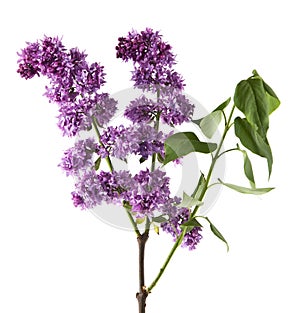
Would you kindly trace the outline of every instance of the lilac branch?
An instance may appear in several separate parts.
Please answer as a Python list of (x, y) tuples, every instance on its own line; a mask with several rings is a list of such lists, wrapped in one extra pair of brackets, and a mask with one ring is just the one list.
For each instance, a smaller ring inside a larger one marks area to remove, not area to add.
[(146, 301), (147, 295), (148, 297), (148, 292), (146, 287), (145, 284), (145, 271), (144, 267), (145, 247), (146, 243), (149, 237), (149, 229), (146, 229), (144, 233), (137, 238), (139, 250), (139, 291), (136, 295), (136, 297), (138, 301), (139, 313), (145, 313)]
[[(207, 190), (209, 186), (209, 182), (216, 162), (220, 154), (220, 151), (223, 145), (226, 136), (228, 131), (230, 128), (230, 123), (235, 107), (233, 104), (233, 106), (229, 116), (228, 121), (226, 125), (221, 139), (215, 154), (212, 160), (203, 189), (200, 195), (198, 200), (202, 202), (205, 196)], [(186, 233), (187, 228), (184, 228), (174, 244), (165, 261), (158, 274), (151, 284), (147, 290), (149, 294), (153, 288), (154, 288), (161, 277), (174, 254), (177, 249), (180, 245), (183, 240)], [(190, 216), (189, 221), (193, 219), (196, 215), (200, 205), (196, 205), (194, 209)], [(200, 182), (201, 177), (200, 175), (199, 182)]]

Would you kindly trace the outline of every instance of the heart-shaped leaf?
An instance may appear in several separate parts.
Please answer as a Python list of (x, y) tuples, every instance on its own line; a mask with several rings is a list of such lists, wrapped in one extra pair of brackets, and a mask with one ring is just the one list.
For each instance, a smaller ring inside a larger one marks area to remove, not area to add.
[(187, 155), (192, 152), (209, 153), (213, 152), (217, 148), (217, 144), (213, 143), (201, 142), (197, 136), (192, 132), (180, 132), (175, 134), (174, 134), (167, 138), (164, 143), (165, 151), (164, 165), (174, 160)]
[(269, 125), (269, 102), (267, 98), (266, 93), (262, 79), (258, 76), (253, 76), (246, 80), (243, 80), (237, 85), (234, 96), (234, 102), (236, 107), (242, 112), (243, 112), (248, 122), (255, 128), (264, 140), (265, 140)]

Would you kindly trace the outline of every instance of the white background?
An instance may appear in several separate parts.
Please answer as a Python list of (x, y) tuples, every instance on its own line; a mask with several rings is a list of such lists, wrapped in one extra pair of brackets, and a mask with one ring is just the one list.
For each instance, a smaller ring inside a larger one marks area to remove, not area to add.
[[(297, 1), (131, 1), (17, 1), (1, 1), (0, 9), (1, 55), (1, 124), (1, 144), (0, 279), (0, 313), (39, 312), (137, 312), (135, 293), (137, 289), (137, 244), (133, 233), (118, 230), (101, 222), (91, 214), (74, 208), (68, 195), (72, 188), (72, 181), (66, 179), (57, 166), (63, 150), (72, 143), (66, 138), (62, 138), (56, 124), (56, 107), (42, 97), (44, 82), (37, 79), (27, 81), (20, 79), (16, 72), (17, 51), (25, 46), (25, 41), (34, 41), (46, 34), (50, 36), (63, 36), (66, 47), (77, 46), (89, 54), (89, 61), (99, 61), (106, 67), (107, 77), (106, 91), (113, 93), (131, 86), (129, 66), (116, 59), (114, 49), (118, 37), (124, 35), (133, 28), (141, 30), (148, 26), (161, 31), (165, 39), (172, 45), (178, 61), (177, 69), (186, 79), (186, 92), (194, 97), (210, 110), (233, 94), (235, 86), (240, 80), (249, 77), (254, 67), (274, 89), (282, 101), (281, 107), (272, 115), (269, 136), (274, 156), (273, 173), (269, 182), (265, 177), (265, 162), (254, 157), (253, 163), (258, 177), (257, 186), (276, 186), (275, 191), (261, 197), (247, 196), (224, 189), (209, 216), (223, 233), (230, 245), (230, 252), (226, 253), (225, 246), (205, 229), (203, 242), (195, 252), (179, 249), (161, 280), (148, 299), (147, 312), (176, 312), (181, 310), (207, 313), (228, 312), (300, 312), (299, 293), (299, 176), (299, 87), (300, 60), (299, 36), (300, 22)], [(170, 237), (153, 234), (147, 247), (146, 281), (151, 283), (171, 245)], [(241, 174), (242, 166), (241, 159), (227, 159), (226, 180), (234, 183), (247, 184)]]

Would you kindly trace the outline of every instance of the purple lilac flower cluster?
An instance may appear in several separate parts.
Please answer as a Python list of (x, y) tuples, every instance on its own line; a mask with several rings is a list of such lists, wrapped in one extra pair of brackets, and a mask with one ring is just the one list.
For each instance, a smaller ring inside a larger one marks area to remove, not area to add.
[(124, 159), (130, 154), (134, 154), (139, 155), (145, 160), (150, 156), (156, 153), (163, 154), (164, 149), (164, 145), (163, 143), (167, 135), (165, 135), (160, 131), (155, 130), (154, 128), (147, 124), (143, 123), (139, 123), (126, 128), (122, 125), (118, 127), (109, 126), (102, 134), (101, 137), (102, 146), (99, 153), (103, 158), (109, 155), (116, 157), (120, 159)]
[(146, 28), (146, 30), (139, 33), (135, 31), (129, 32), (127, 37), (121, 37), (118, 39), (119, 43), (116, 47), (117, 53), (117, 58), (120, 58), (125, 61), (132, 60), (134, 64), (134, 69), (132, 79), (135, 83), (135, 86), (143, 89), (156, 88), (156, 86), (163, 87), (171, 87), (182, 90), (184, 86), (182, 77), (171, 68), (175, 63), (175, 56), (171, 51), (172, 47), (163, 41), (161, 36), (158, 31), (154, 32), (151, 28)]
[[(169, 216), (169, 220), (161, 224), (161, 228), (166, 232), (171, 234), (175, 241), (182, 232), (181, 225), (189, 219), (190, 215), (190, 210), (186, 208), (177, 208), (181, 198), (175, 197), (170, 197), (169, 183), (169, 179), (164, 172), (158, 169), (151, 173), (148, 169), (139, 173), (134, 176), (131, 175), (129, 171), (116, 171), (110, 172), (102, 171), (98, 174), (94, 171), (85, 172), (81, 179), (76, 183), (74, 192), (72, 192), (72, 199), (75, 206), (79, 206), (83, 209), (87, 209), (92, 208), (104, 202), (108, 203), (112, 203), (123, 206), (125, 202), (131, 209), (136, 218), (142, 218), (146, 216), (150, 218), (159, 215), (164, 215)], [(191, 250), (195, 249), (202, 238), (201, 227), (195, 227), (186, 233), (183, 239), (182, 247), (187, 247)]]
[[(98, 174), (95, 169), (93, 158), (94, 153), (97, 157), (102, 154), (101, 150), (104, 146), (97, 144), (92, 138), (77, 141), (73, 147), (66, 150), (59, 166), (64, 170), (67, 176), (73, 176), (76, 181), (76, 192), (72, 193), (74, 204), (76, 206), (80, 205), (84, 208), (91, 208), (104, 202), (113, 202), (122, 205), (124, 200), (132, 206), (132, 211), (138, 216), (152, 215), (154, 211), (167, 213), (174, 212), (174, 208), (171, 204), (179, 200), (170, 198), (169, 179), (164, 172), (158, 169), (152, 172), (147, 169), (132, 177), (129, 171), (116, 171), (110, 172), (102, 171)], [(114, 140), (118, 141), (117, 136), (128, 131), (128, 135), (132, 136), (133, 145), (127, 147), (133, 151), (122, 150), (123, 156), (131, 152), (139, 152), (145, 156), (145, 150), (141, 150), (138, 136), (143, 137), (142, 129), (153, 130), (149, 125), (143, 125), (139, 132), (137, 127), (132, 128), (127, 129), (123, 127), (119, 129), (111, 127), (102, 135), (103, 141), (106, 145), (110, 144)], [(156, 146), (150, 141), (143, 143), (153, 147), (151, 149), (157, 148), (162, 149), (160, 146)], [(117, 149), (114, 153), (121, 153)], [(130, 140), (125, 141), (130, 143)]]
[(45, 95), (48, 97), (49, 101), (57, 103), (59, 107), (58, 125), (64, 135), (71, 136), (75, 136), (81, 130), (85, 130), (90, 128), (94, 117), (100, 126), (102, 126), (108, 123), (116, 111), (117, 102), (106, 94), (99, 93), (100, 87), (104, 85), (105, 81), (104, 67), (97, 63), (89, 64), (86, 60), (87, 55), (76, 48), (72, 48), (68, 52), (58, 37), (49, 37), (45, 36), (43, 40), (38, 41), (34, 43), (27, 43), (27, 47), (19, 53), (19, 67), (17, 71), (24, 79), (30, 79), (35, 76), (45, 75), (50, 81), (50, 85), (46, 87)]
[(109, 203), (113, 203), (117, 204), (122, 205), (124, 200), (128, 199), (128, 193), (130, 189), (134, 184), (131, 174), (127, 171), (113, 171), (115, 172), (100, 171), (99, 174), (92, 170), (84, 173), (80, 179), (75, 185), (75, 190), (73, 193), (73, 197), (74, 205), (78, 204), (77, 199), (80, 199), (79, 205), (80, 205), (82, 209), (89, 209), (101, 204), (104, 202)]
[(72, 194), (75, 207), (79, 205), (84, 209), (91, 208), (104, 202), (122, 205), (126, 202), (130, 206), (136, 217), (141, 218), (146, 216), (151, 217), (158, 213), (167, 212), (173, 212), (177, 209), (174, 205), (179, 200), (170, 197), (169, 183), (169, 179), (164, 172), (158, 169), (152, 172), (148, 169), (140, 171), (137, 175), (132, 176), (129, 171), (116, 171), (110, 172), (102, 171), (98, 174), (94, 171), (86, 171), (81, 178), (76, 184), (76, 189)]
[(130, 102), (129, 106), (126, 109), (124, 115), (126, 117), (134, 123), (149, 122), (153, 120), (158, 116), (160, 117), (163, 122), (169, 125), (179, 125), (183, 123), (191, 120), (194, 110), (194, 106), (186, 96), (177, 90), (171, 88), (167, 88), (169, 89), (162, 90), (159, 98), (155, 101), (144, 96), (144, 95)]
[(70, 148), (64, 152), (64, 157), (59, 165), (65, 172), (67, 176), (79, 177), (81, 172), (86, 170), (94, 165), (93, 160), (93, 154), (99, 150), (100, 146), (91, 138), (84, 140), (80, 140), (75, 143), (74, 147)]
[(117, 52), (117, 58), (122, 58), (125, 62), (132, 60), (134, 64), (134, 69), (132, 79), (135, 83), (134, 86), (149, 91), (156, 92), (157, 96), (156, 100), (149, 99), (143, 95), (139, 98), (132, 101), (127, 108), (124, 115), (134, 123), (145, 122), (150, 122), (156, 117), (161, 117), (162, 121), (172, 126), (181, 124), (191, 120), (195, 106), (182, 93), (184, 86), (182, 77), (176, 72), (172, 68), (175, 63), (175, 56), (171, 51), (172, 47), (163, 41), (159, 32), (154, 32), (151, 28), (146, 28), (146, 30), (139, 33), (135, 31), (129, 32), (127, 37), (120, 37), (119, 42), (116, 48)]
[[(178, 237), (181, 234), (182, 230), (180, 226), (185, 223), (189, 219), (190, 215), (190, 210), (186, 208), (181, 208), (174, 217), (171, 217), (168, 222), (162, 223), (161, 226), (164, 231), (171, 234), (173, 237), (175, 242)], [(200, 241), (202, 238), (201, 229), (202, 231), (201, 227), (194, 227), (193, 229), (186, 233), (183, 239), (182, 246), (184, 247), (188, 247), (190, 251), (191, 250), (195, 249), (197, 245)]]
[(165, 172), (158, 169), (152, 172), (147, 169), (134, 176), (134, 180), (136, 183), (136, 187), (132, 191), (129, 201), (130, 205), (132, 205), (132, 211), (136, 213), (137, 217), (152, 216), (156, 210), (156, 212), (160, 213), (164, 210), (166, 210), (166, 206), (171, 205), (174, 200), (170, 198), (169, 181), (169, 177), (166, 177)]

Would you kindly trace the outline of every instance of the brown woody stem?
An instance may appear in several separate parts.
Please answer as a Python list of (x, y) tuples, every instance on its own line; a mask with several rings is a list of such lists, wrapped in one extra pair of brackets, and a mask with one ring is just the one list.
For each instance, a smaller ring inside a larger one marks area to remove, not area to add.
[(146, 287), (145, 284), (144, 266), (145, 246), (147, 241), (149, 237), (149, 229), (146, 229), (144, 233), (137, 237), (138, 244), (139, 250), (139, 291), (136, 295), (138, 302), (139, 313), (145, 313), (146, 301), (147, 295), (148, 297), (148, 292)]

